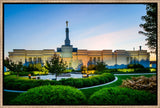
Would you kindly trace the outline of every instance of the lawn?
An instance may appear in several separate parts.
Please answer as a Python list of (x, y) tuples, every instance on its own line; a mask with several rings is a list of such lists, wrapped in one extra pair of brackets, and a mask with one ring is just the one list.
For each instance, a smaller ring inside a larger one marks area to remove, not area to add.
[[(118, 76), (120, 75), (116, 75), (114, 76), (118, 77), (118, 80), (115, 82), (108, 85), (106, 85), (98, 87), (86, 89), (84, 89), (80, 90), (84, 93), (85, 96), (86, 94), (87, 99), (95, 92), (103, 88), (110, 87), (116, 87), (121, 85), (122, 84), (122, 80), (124, 80), (128, 78), (130, 79), (132, 77), (142, 76), (140, 75), (124, 75)], [(4, 105), (9, 105), (11, 100), (18, 96), (20, 93), (5, 92), (4, 91), (3, 97)], [(154, 76), (152, 75), (142, 75), (148, 77)]]
[[(86, 89), (84, 89), (80, 90), (84, 93), (87, 98), (88, 98), (95, 92), (103, 88), (109, 87), (113, 87), (120, 86), (122, 84), (122, 80), (124, 80), (128, 78), (129, 79), (131, 79), (131, 77), (137, 77), (142, 75), (116, 75), (114, 76), (118, 77), (118, 80), (115, 82), (108, 85), (106, 85), (98, 87)], [(152, 75), (144, 75), (142, 76), (150, 77), (154, 75)]]

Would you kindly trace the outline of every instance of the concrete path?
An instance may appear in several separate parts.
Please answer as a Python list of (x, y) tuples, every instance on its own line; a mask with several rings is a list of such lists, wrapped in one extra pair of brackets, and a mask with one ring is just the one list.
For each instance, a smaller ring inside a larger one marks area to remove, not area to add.
[(98, 87), (110, 84), (117, 81), (118, 79), (115, 75), (115, 79), (113, 81), (103, 84), (95, 86), (87, 87), (82, 88), (78, 88), (78, 89), (82, 90), (80, 89), (85, 89)]
[[(110, 84), (117, 81), (118, 79), (115, 75), (115, 79), (113, 81), (103, 84), (95, 86), (87, 87), (82, 88), (78, 88), (79, 90), (83, 89), (87, 89), (91, 88), (98, 87)], [(130, 74), (113, 74), (116, 75), (149, 75), (152, 74), (150, 75), (154, 74), (158, 74), (156, 73), (132, 73)], [(5, 89), (3, 90), (7, 92), (11, 92), (20, 93), (26, 92), (28, 91), (23, 91), (13, 90), (9, 90)]]
[(13, 90), (9, 90), (5, 89), (3, 91), (10, 92), (21, 93), (26, 92), (28, 91), (23, 91)]

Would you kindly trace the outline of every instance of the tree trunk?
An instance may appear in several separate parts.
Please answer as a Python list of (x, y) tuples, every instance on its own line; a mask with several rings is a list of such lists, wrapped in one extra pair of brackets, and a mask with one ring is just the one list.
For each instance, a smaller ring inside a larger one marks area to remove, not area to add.
[(19, 77), (19, 72), (17, 72), (17, 77)]

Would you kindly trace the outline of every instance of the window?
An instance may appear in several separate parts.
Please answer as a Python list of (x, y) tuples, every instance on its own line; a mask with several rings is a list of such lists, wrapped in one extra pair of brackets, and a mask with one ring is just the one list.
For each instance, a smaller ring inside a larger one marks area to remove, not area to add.
[(41, 63), (41, 58), (39, 56), (38, 61), (38, 63)]
[(92, 61), (92, 57), (90, 57), (90, 61)]
[(96, 62), (96, 57), (94, 57), (94, 62)]
[(34, 63), (36, 63), (36, 58), (34, 58)]
[(29, 60), (30, 64), (32, 62), (32, 58), (30, 56)]
[(98, 57), (98, 61), (100, 61), (100, 57)]

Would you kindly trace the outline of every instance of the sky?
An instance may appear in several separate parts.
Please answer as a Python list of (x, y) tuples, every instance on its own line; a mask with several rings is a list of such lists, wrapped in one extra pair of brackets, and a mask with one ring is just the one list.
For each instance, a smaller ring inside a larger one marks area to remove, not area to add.
[(66, 21), (68, 21), (69, 31), (69, 36), (71, 43), (73, 47), (77, 47), (78, 49), (99, 50), (108, 49), (113, 51), (116, 50), (133, 50), (134, 47), (137, 51), (141, 45), (143, 50), (149, 50), (145, 43), (146, 36), (137, 33), (143, 29), (139, 27), (139, 24), (146, 23), (140, 19), (142, 15), (143, 17), (146, 13), (146, 6), (143, 4), (4, 4), (4, 56), (7, 57), (9, 52), (11, 52), (15, 49), (37, 50), (50, 49), (56, 49), (62, 45), (64, 45), (65, 35)]

